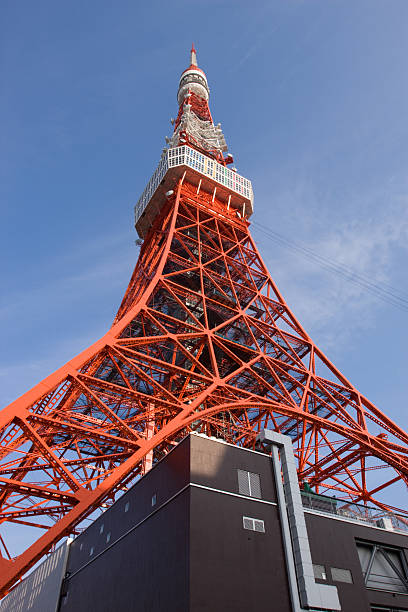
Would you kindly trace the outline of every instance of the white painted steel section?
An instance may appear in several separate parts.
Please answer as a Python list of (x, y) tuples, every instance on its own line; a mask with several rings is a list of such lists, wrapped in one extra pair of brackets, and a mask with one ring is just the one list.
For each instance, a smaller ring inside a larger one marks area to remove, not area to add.
[(209, 89), (206, 76), (198, 67), (186, 70), (181, 76), (179, 83), (178, 93), (177, 96), (179, 106), (191, 90), (192, 91), (207, 101), (209, 98)]
[(157, 168), (148, 183), (142, 195), (135, 206), (135, 225), (142, 215), (159, 185), (170, 168), (181, 166), (186, 166), (203, 175), (213, 180), (219, 184), (248, 200), (253, 204), (253, 193), (251, 181), (233, 171), (228, 168), (223, 166), (214, 160), (185, 145), (177, 147), (164, 151)]
[(167, 154), (163, 154), (157, 167), (154, 173), (150, 179), (142, 195), (135, 206), (134, 213), (135, 211), (135, 225), (146, 208), (149, 202), (160, 183), (166, 173), (168, 169), (168, 161)]
[(270, 430), (262, 430), (256, 439), (262, 444), (268, 445), (272, 448), (273, 467), (277, 490), (282, 529), (293, 608), (295, 612), (301, 610), (300, 606), (308, 608), (319, 608), (336, 611), (341, 610), (336, 586), (317, 584), (315, 580), (309, 542), (300, 492), (291, 438)]
[(221, 124), (214, 125), (209, 119), (200, 119), (196, 114), (190, 104), (184, 103), (183, 108), (183, 112), (178, 126), (170, 139), (166, 139), (170, 148), (174, 148), (186, 145), (185, 132), (198, 147), (204, 151), (210, 152), (211, 151), (226, 152), (228, 149), (224, 135), (221, 128)]

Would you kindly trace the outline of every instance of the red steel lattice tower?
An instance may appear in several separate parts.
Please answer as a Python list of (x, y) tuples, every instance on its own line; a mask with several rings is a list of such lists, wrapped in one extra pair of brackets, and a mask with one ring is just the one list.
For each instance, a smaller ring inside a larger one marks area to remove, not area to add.
[(31, 567), (65, 535), (77, 532), (82, 521), (98, 508), (104, 507), (161, 458), (192, 429), (242, 446), (253, 447), (257, 432), (265, 426), (292, 437), (300, 481), (307, 481), (316, 491), (360, 503), (386, 508), (379, 498), (386, 488), (400, 480), (408, 481), (407, 434), (379, 410), (344, 377), (313, 342), (292, 313), (269, 274), (249, 233), (249, 218), (253, 211), (252, 183), (228, 167), (232, 162), (219, 124), (214, 126), (208, 104), (209, 90), (205, 73), (198, 68), (193, 46), (190, 66), (182, 73), (178, 91), (179, 110), (172, 135), (157, 168), (135, 208), (136, 228), (143, 242), (137, 264), (114, 323), (106, 335), (0, 412), (0, 522), (39, 528), (40, 537), (15, 557), (3, 534), (0, 540), (0, 587), (3, 594)]

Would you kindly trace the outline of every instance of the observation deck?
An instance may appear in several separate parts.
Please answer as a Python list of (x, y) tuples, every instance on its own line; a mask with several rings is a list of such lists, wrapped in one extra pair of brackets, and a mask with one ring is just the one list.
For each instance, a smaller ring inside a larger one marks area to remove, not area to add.
[(218, 200), (225, 203), (227, 207), (234, 208), (247, 218), (253, 213), (253, 193), (251, 181), (192, 148), (186, 145), (169, 149), (164, 152), (156, 169), (135, 207), (135, 227), (140, 238), (144, 239), (155, 218), (162, 208), (166, 200), (165, 193), (175, 187), (177, 180), (186, 172), (185, 178), (190, 183), (211, 194), (215, 193)]

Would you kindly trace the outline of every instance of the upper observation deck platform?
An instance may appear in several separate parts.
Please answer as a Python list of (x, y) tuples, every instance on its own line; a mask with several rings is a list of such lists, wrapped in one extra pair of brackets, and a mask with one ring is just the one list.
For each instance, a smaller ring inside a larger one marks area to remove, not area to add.
[(213, 193), (216, 188), (216, 198), (248, 217), (253, 213), (253, 193), (251, 181), (247, 179), (205, 155), (186, 145), (182, 145), (168, 150), (163, 153), (158, 166), (148, 183), (142, 195), (135, 206), (135, 226), (138, 234), (141, 238), (145, 237), (154, 220), (166, 201), (165, 195), (167, 191), (175, 187), (176, 181), (186, 172), (185, 179), (190, 183), (209, 193)]

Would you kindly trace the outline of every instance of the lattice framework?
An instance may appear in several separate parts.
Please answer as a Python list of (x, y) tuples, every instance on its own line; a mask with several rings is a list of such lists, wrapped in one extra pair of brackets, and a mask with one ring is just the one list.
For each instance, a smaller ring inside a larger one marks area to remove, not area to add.
[(75, 531), (87, 515), (108, 504), (192, 430), (220, 437), (235, 444), (253, 448), (257, 431), (266, 426), (292, 437), (301, 481), (305, 479), (321, 493), (335, 493), (342, 498), (386, 507), (377, 495), (400, 478), (408, 481), (407, 435), (357, 391), (318, 349), (291, 312), (266, 269), (250, 235), (248, 222), (207, 194), (180, 179), (176, 192), (169, 200), (143, 246), (134, 273), (111, 330), (104, 337), (0, 413), (0, 451), (1, 521), (39, 527), (45, 533), (13, 561), (7, 559), (4, 547), (1, 572), (3, 591), (64, 536)]
[(287, 305), (265, 267), (250, 234), (247, 216), (253, 212), (251, 182), (225, 167), (233, 162), (232, 156), (223, 157), (227, 147), (220, 126), (214, 126), (208, 103), (209, 90), (205, 74), (198, 68), (193, 45), (189, 68), (181, 74), (178, 93), (179, 111), (170, 145), (136, 207), (136, 227), (144, 241), (139, 259), (113, 325), (106, 335), (0, 412), (0, 524), (38, 530), (40, 536), (24, 551), (11, 550), (3, 529), (0, 538), (0, 595), (4, 593), (64, 536), (79, 532), (87, 518), (108, 505), (174, 447), (190, 431), (205, 433), (245, 447), (254, 447), (256, 435), (264, 427), (292, 437), (300, 482), (306, 481), (319, 493), (335, 494), (342, 499), (394, 510), (384, 503), (384, 492), (399, 481), (408, 482), (407, 434), (371, 403), (341, 374), (309, 337)]

